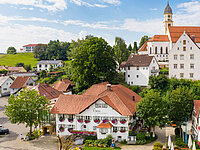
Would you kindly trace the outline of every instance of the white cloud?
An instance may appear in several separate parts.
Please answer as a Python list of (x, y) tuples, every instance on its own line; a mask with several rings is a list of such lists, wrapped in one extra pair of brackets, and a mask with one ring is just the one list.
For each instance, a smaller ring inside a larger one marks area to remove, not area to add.
[(121, 1), (119, 0), (100, 0), (100, 1), (110, 4), (116, 5), (120, 5), (121, 3)]
[(67, 8), (67, 4), (65, 0), (0, 0), (0, 4), (4, 4), (19, 5), (30, 6), (46, 9), (50, 11), (52, 11), (63, 10)]
[(175, 14), (174, 19), (174, 23), (178, 25), (199, 25), (200, 23), (200, 1), (193, 1), (189, 2), (186, 2), (178, 5), (178, 7), (179, 11)]
[(155, 8), (150, 8), (151, 11), (157, 11), (159, 9)]
[(12, 26), (8, 26), (0, 27), (0, 37), (1, 43), (0, 48), (0, 52), (5, 52), (7, 47), (12, 46), (17, 47), (15, 48), (19, 49), (24, 45), (30, 43), (48, 43), (50, 39), (51, 40), (55, 40), (59, 39), (61, 41), (71, 41), (71, 39), (75, 39), (74, 40), (78, 38), (78, 36), (69, 32), (66, 32), (66, 31), (48, 27), (44, 27), (29, 25), (27, 26), (16, 24)]

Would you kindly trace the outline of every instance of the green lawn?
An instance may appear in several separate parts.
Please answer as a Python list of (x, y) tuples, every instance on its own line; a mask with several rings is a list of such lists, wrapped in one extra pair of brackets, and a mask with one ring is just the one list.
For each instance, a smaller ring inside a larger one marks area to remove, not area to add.
[(35, 55), (32, 53), (19, 53), (17, 54), (9, 54), (1, 55), (0, 53), (0, 66), (3, 65), (9, 66), (13, 66), (14, 67), (16, 63), (22, 63), (27, 64), (25, 65), (31, 64), (32, 67), (35, 67), (37, 62), (38, 62), (37, 59), (36, 60), (33, 56)]
[[(87, 150), (112, 150), (114, 149), (109, 147), (105, 148), (93, 147), (85, 147), (82, 149)], [(117, 150), (121, 150), (121, 148), (113, 148)]]

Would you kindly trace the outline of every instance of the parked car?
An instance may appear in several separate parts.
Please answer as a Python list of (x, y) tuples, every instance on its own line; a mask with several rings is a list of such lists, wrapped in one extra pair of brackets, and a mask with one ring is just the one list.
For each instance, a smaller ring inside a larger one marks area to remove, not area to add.
[(9, 134), (9, 129), (5, 128), (3, 128), (3, 127), (0, 123), (0, 136), (2, 134), (6, 134), (4, 135)]

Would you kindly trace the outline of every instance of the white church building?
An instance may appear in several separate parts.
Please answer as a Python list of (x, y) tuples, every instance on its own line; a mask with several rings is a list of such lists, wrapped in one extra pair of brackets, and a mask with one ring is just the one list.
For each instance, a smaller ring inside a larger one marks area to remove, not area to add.
[(165, 7), (164, 16), (164, 34), (162, 35), (155, 35), (142, 46), (139, 51), (139, 54), (147, 54), (150, 56), (154, 56), (157, 60), (159, 62), (164, 61), (169, 62), (169, 77), (171, 78), (173, 77), (179, 79), (183, 78), (186, 79), (196, 80), (200, 80), (200, 75), (199, 77), (200, 69), (200, 61), (198, 61), (198, 58), (200, 58), (200, 26), (196, 27), (192, 26), (174, 26), (173, 23), (173, 15), (172, 10), (168, 3), (166, 9)]

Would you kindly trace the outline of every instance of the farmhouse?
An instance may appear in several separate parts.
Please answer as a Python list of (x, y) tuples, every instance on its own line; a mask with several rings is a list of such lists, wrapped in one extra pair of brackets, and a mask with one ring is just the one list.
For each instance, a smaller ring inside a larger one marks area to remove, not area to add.
[(93, 135), (97, 135), (97, 139), (103, 139), (110, 133), (116, 140), (120, 141), (124, 139), (128, 140), (128, 136), (130, 124), (135, 125), (136, 123), (136, 119), (134, 116), (136, 112), (135, 107), (137, 103), (141, 100), (141, 97), (131, 90), (121, 85), (112, 85), (103, 83), (101, 84), (96, 84), (91, 87), (81, 95), (60, 95), (56, 103), (49, 113), (56, 114), (56, 134), (61, 136), (62, 135), (69, 135), (73, 133), (80, 134), (84, 134), (84, 133)]
[(5, 77), (0, 77), (0, 98), (2, 96), (6, 96), (10, 95), (10, 89), (11, 91), (10, 86), (14, 81), (11, 77), (7, 76), (3, 76)]
[(60, 67), (63, 67), (63, 64), (61, 60), (43, 60), (37, 63), (37, 71), (46, 70), (46, 71), (50, 71), (51, 66), (53, 69)]

